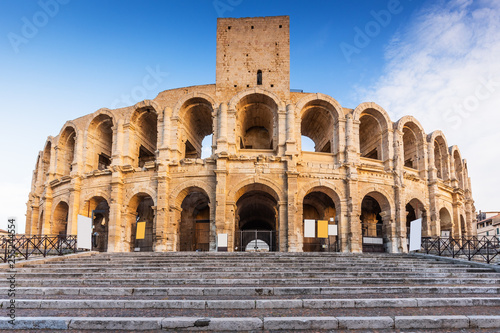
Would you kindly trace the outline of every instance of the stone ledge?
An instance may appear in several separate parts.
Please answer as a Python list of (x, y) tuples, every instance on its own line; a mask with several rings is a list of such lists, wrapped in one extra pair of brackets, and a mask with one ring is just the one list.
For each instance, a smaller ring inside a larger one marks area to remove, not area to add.
[(450, 328), (469, 328), (469, 318), (466, 316), (396, 316), (394, 320), (395, 322), (395, 328), (408, 329), (427, 329)]

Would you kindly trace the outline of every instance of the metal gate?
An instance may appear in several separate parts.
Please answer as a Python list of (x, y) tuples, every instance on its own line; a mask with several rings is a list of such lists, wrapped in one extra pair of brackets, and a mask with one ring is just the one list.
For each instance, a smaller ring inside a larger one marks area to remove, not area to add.
[(273, 231), (265, 230), (244, 230), (237, 232), (239, 233), (237, 251), (248, 252), (261, 252), (276, 251), (276, 246), (277, 232)]

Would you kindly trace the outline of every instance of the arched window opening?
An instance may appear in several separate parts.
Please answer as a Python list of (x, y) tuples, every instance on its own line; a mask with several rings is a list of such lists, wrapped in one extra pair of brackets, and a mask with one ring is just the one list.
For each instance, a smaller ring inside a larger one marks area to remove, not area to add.
[(257, 85), (262, 85), (263, 79), (262, 75), (262, 71), (260, 70), (258, 70), (257, 73)]
[[(303, 202), (303, 220), (317, 220), (315, 221), (321, 220), (328, 221), (328, 224), (335, 224), (336, 210), (335, 205), (332, 199), (325, 193), (319, 191), (315, 191), (305, 195)], [(311, 237), (304, 237), (303, 242), (303, 252), (328, 252), (329, 250), (328, 245), (333, 241), (327, 238)], [(305, 236), (305, 229), (304, 234)]]
[(439, 145), (437, 141), (435, 141), (434, 144), (434, 158), (435, 166), (437, 173), (437, 177), (442, 179), (443, 178), (442, 167), (442, 161), (440, 149)]
[(410, 168), (419, 170), (419, 160), (420, 162), (419, 154), (422, 154), (421, 149), (422, 143), (418, 142), (416, 129), (417, 130), (416, 126), (411, 126), (405, 125), (403, 129), (403, 139), (404, 161), (404, 166)]
[(38, 223), (38, 235), (42, 236), (44, 232), (47, 233), (47, 230), (43, 230), (44, 224), (44, 211), (42, 210), (39, 216)]
[(302, 112), (301, 125), (301, 134), (313, 141), (314, 145), (312, 151), (317, 152), (332, 153), (332, 140), (334, 136), (334, 120), (332, 114), (331, 105), (326, 102), (317, 100), (308, 103), (304, 107), (305, 111)]
[(460, 215), (461, 234), (462, 238), (463, 237), (467, 236), (467, 229), (465, 220), (463, 216), (464, 215)]
[(44, 184), (47, 178), (50, 169), (51, 151), (51, 144), (52, 143), (48, 142), (45, 148), (43, 153), (42, 164), (42, 168), (41, 181), (42, 185)]
[(454, 160), (455, 176), (458, 182), (458, 187), (463, 189), (464, 188), (463, 179), (463, 168), (462, 163), (459, 152), (455, 150), (454, 153)]
[(385, 252), (387, 251), (386, 247), (389, 240), (387, 235), (390, 233), (390, 207), (386, 197), (377, 192), (371, 192), (363, 198), (361, 205), (361, 214), (360, 218), (361, 222), (363, 239), (363, 252)]
[(373, 159), (382, 160), (382, 129), (376, 117), (372, 114), (367, 112), (363, 112), (360, 117), (359, 134), (359, 140), (361, 157)]
[(422, 219), (422, 224), (421, 235), (424, 237), (428, 236), (427, 215), (423, 205), (418, 199), (413, 199), (408, 203), (406, 205), (406, 225), (407, 237), (409, 240), (410, 232), (411, 222), (417, 219)]
[(108, 115), (101, 114), (92, 121), (89, 127), (89, 132), (91, 140), (88, 145), (89, 150), (87, 159), (92, 170), (106, 170), (111, 164), (112, 149), (113, 125), (112, 119)]
[(67, 231), (69, 208), (68, 203), (61, 201), (56, 207), (54, 211), (52, 219), (52, 223), (51, 234), (54, 235), (66, 235)]
[(76, 137), (76, 131), (71, 127), (67, 127), (61, 135), (58, 146), (59, 146), (60, 152), (57, 156), (58, 156), (58, 169), (61, 176), (69, 176), (73, 168), (73, 164), (75, 155)]
[(452, 226), (453, 228), (452, 220), (451, 216), (449, 212), (446, 208), (442, 208), (439, 212), (440, 220), (441, 236), (442, 236), (446, 235), (442, 232), (448, 232), (450, 237), (451, 235), (452, 237)]
[(136, 110), (133, 119), (133, 123), (135, 123), (135, 138), (136, 136), (135, 144), (136, 158), (137, 156), (136, 162), (139, 167), (143, 167), (148, 163), (154, 162), (156, 158), (158, 132), (157, 131), (157, 113), (151, 108), (145, 108)]
[(278, 134), (275, 131), (275, 115), (277, 112), (277, 105), (270, 97), (260, 94), (245, 95), (236, 106), (237, 112), (237, 133), (240, 143), (240, 148), (245, 149), (275, 149), (275, 140), (274, 135)]
[(442, 137), (438, 136), (434, 141), (434, 165), (436, 169), (437, 173), (437, 177), (443, 180), (448, 180), (448, 160), (447, 147), (445, 142)]
[[(213, 131), (212, 106), (208, 101), (202, 98), (192, 98), (184, 103), (180, 112), (182, 120), (183, 126), (184, 150), (184, 158), (205, 158), (211, 155), (212, 141), (206, 137), (212, 138)], [(204, 140), (210, 140), (209, 143)]]
[(106, 252), (108, 244), (109, 211), (109, 206), (106, 200), (100, 196), (96, 196), (91, 198), (86, 204), (83, 209), (88, 215), (92, 220), (92, 250), (102, 252)]

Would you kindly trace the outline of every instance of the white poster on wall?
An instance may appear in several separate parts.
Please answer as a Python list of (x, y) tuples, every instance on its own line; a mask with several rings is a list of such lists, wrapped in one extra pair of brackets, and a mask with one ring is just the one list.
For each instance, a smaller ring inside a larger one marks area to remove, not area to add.
[(304, 222), (304, 237), (307, 237), (312, 238), (316, 237), (315, 228), (316, 221), (315, 220), (305, 219)]
[(337, 236), (338, 232), (337, 229), (337, 225), (328, 225), (328, 235), (331, 236)]
[(223, 233), (224, 234), (218, 234), (217, 241), (218, 241), (217, 243), (218, 247), (227, 247), (228, 245), (228, 235)]
[(422, 223), (422, 219), (418, 219), (410, 222), (410, 242), (409, 251), (413, 251), (420, 250), (421, 248), (421, 237)]
[(77, 224), (77, 247), (81, 249), (87, 249), (91, 250), (92, 248), (91, 242), (92, 226), (92, 222), (91, 218), (80, 215), (78, 215)]

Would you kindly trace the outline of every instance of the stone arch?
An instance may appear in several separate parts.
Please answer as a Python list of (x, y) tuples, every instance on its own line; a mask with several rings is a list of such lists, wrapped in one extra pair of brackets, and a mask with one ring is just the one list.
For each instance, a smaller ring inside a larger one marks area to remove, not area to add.
[(210, 233), (212, 222), (212, 207), (209, 193), (199, 186), (189, 186), (180, 191), (175, 199), (176, 210), (175, 211), (175, 220), (178, 221), (176, 233), (177, 235), (177, 241), (176, 248), (181, 251), (209, 251), (210, 245)]
[(297, 103), (296, 107), (299, 113), (299, 117), (301, 125), (301, 135), (308, 137), (315, 143), (315, 151), (319, 152), (338, 153), (339, 151), (340, 136), (339, 119), (344, 119), (345, 117), (343, 110), (339, 103), (329, 96), (321, 94), (314, 94), (303, 98)]
[(426, 135), (424, 130), (420, 123), (413, 116), (403, 116), (395, 125), (395, 129), (402, 134), (399, 154), (403, 157), (403, 163), (404, 167), (412, 168), (420, 171), (425, 170)]
[(177, 186), (170, 192), (169, 201), (174, 203), (174, 206), (177, 208), (181, 207), (182, 202), (187, 194), (189, 194), (189, 188), (198, 188), (209, 197), (211, 203), (213, 202), (215, 193), (215, 188), (211, 185), (209, 183), (197, 180), (189, 180)]
[(274, 93), (264, 89), (260, 88), (251, 88), (242, 91), (237, 94), (238, 95), (233, 96), (228, 104), (229, 110), (235, 110), (237, 105), (244, 97), (255, 94), (260, 95), (264, 95), (273, 100), (276, 105), (277, 105), (278, 109), (285, 109), (285, 105), (283, 101), (275, 94)]
[(279, 228), (279, 215), (278, 202), (279, 194), (272, 188), (260, 182), (243, 185), (234, 192), (236, 205), (235, 218), (235, 228), (236, 232), (234, 241), (235, 247), (241, 250), (246, 250), (249, 243), (258, 241), (266, 243), (270, 251), (274, 251), (278, 248), (277, 243), (278, 239), (276, 232)]
[(284, 201), (284, 194), (279, 185), (273, 181), (269, 179), (265, 178), (260, 178), (256, 181), (254, 177), (248, 177), (241, 181), (232, 188), (228, 193), (227, 198), (229, 202), (236, 202), (247, 190), (253, 186), (260, 186), (258, 189), (266, 192), (272, 196), (277, 202)]
[(437, 130), (428, 135), (428, 142), (431, 143), (432, 150), (434, 162), (434, 164), (429, 163), (431, 168), (431, 165), (436, 169), (437, 173), (436, 172), (437, 177), (443, 180), (449, 180), (449, 164), (448, 145), (445, 137), (443, 133), (439, 130)]
[(53, 141), (54, 141), (52, 137), (49, 137), (46, 142), (42, 154), (41, 178), (41, 183), (42, 187), (45, 182), (46, 182), (48, 173), (50, 172), (51, 162), (52, 153)]
[(172, 110), (172, 117), (174, 118), (181, 117), (181, 110), (185, 103), (192, 99), (198, 98), (207, 101), (211, 106), (212, 110), (216, 109), (218, 104), (216, 100), (210, 95), (205, 93), (199, 92), (194, 92), (187, 94), (180, 98), (176, 103), (173, 109)]
[(301, 187), (297, 195), (297, 200), (303, 201), (304, 197), (308, 194), (314, 191), (322, 191), (326, 194), (332, 199), (335, 204), (337, 210), (339, 213), (341, 206), (341, 199), (340, 199), (343, 195), (343, 191), (337, 187), (334, 183), (325, 181), (316, 180), (308, 182), (306, 186)]
[(60, 199), (54, 207), (52, 215), (51, 232), (49, 232), (53, 235), (67, 235), (67, 229), (69, 218), (69, 207), (68, 203), (64, 200)]
[(205, 137), (212, 135), (212, 142), (213, 144), (214, 122), (214, 102), (203, 97), (192, 97), (192, 98), (185, 100), (178, 111), (179, 124), (180, 128), (175, 129), (178, 134), (179, 146), (183, 148), (183, 157), (188, 158), (201, 158), (202, 154), (202, 150), (207, 147), (202, 147), (202, 143)]
[(146, 195), (150, 196), (153, 200), (155, 205), (156, 205), (156, 201), (157, 195), (156, 191), (150, 188), (146, 187), (138, 190), (133, 189), (129, 190), (126, 191), (125, 198), (123, 202), (125, 203), (129, 203), (132, 199), (135, 196), (140, 195)]
[(446, 207), (442, 207), (439, 211), (439, 218), (440, 224), (441, 236), (443, 231), (449, 231), (450, 233), (450, 237), (454, 236), (453, 235), (453, 222), (452, 217), (449, 210)]
[(99, 110), (89, 123), (87, 127), (86, 146), (86, 171), (89, 172), (93, 170), (104, 170), (111, 165), (113, 152), (113, 129), (116, 124), (113, 117), (109, 111), (103, 110)]
[(363, 252), (381, 252), (392, 251), (393, 249), (390, 244), (394, 239), (393, 235), (395, 231), (395, 227), (393, 219), (393, 208), (394, 206), (387, 195), (378, 190), (371, 191), (368, 191), (364, 196), (360, 196), (361, 200), (360, 205), (360, 217), (362, 233)]
[(69, 176), (73, 169), (73, 166), (76, 160), (78, 131), (77, 127), (71, 122), (67, 122), (61, 131), (58, 137), (57, 144), (58, 151), (57, 152), (57, 171), (59, 175), (64, 176)]
[[(341, 202), (340, 198), (336, 190), (334, 190), (335, 186), (330, 187), (327, 185), (318, 184), (316, 181), (316, 184), (308, 184), (307, 188), (304, 188), (299, 191), (300, 204), (298, 206), (298, 210), (297, 214), (301, 217), (302, 222), (307, 219), (320, 220), (326, 220), (328, 224), (340, 226)], [(305, 223), (302, 229), (303, 240), (302, 241), (302, 248), (303, 252), (321, 252), (330, 251), (329, 245), (335, 245), (339, 239), (334, 236), (329, 236), (326, 238), (313, 238), (305, 237)]]
[(385, 161), (391, 158), (390, 153), (390, 148), (391, 142), (389, 132), (393, 127), (392, 123), (386, 111), (381, 107), (374, 103), (361, 103), (353, 112), (353, 117), (354, 121), (359, 121), (359, 146), (358, 148), (362, 158), (363, 157)]
[[(155, 197), (150, 195), (147, 190), (137, 192), (128, 200), (125, 213), (125, 225), (123, 229), (122, 240), (126, 251), (133, 251), (137, 249), (142, 252), (149, 252), (153, 251), (153, 245), (154, 237), (153, 232), (154, 222), (156, 218), (156, 212), (152, 209), (155, 205)], [(136, 239), (137, 222), (146, 222), (145, 229), (145, 235), (144, 239)]]
[(460, 151), (456, 145), (450, 147), (450, 158), (451, 156), (453, 162), (454, 178), (456, 178), (458, 187), (462, 189), (465, 189), (464, 182), (464, 169)]
[(423, 219), (422, 220), (422, 237), (430, 236), (430, 232), (429, 215), (427, 209), (423, 203), (424, 201), (414, 197), (411, 200), (407, 201), (405, 208), (406, 208), (406, 226), (407, 230), (406, 234), (409, 235), (410, 222), (419, 218)]
[(156, 158), (156, 153), (158, 145), (158, 127), (159, 117), (158, 106), (155, 102), (147, 100), (139, 103), (134, 106), (133, 111), (130, 116), (129, 139), (130, 151), (132, 159), (137, 166), (142, 167), (155, 162)]

